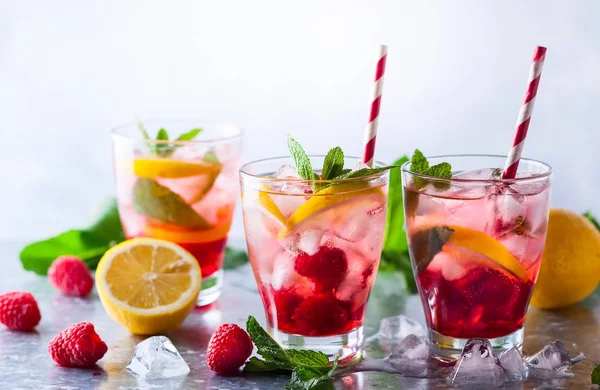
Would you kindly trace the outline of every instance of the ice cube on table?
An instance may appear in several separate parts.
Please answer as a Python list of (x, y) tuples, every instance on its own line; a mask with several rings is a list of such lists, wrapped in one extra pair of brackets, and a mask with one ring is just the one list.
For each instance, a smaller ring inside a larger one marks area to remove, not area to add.
[(428, 371), (429, 346), (425, 340), (413, 334), (410, 334), (393, 350), (391, 355), (387, 359), (392, 367), (399, 373), (409, 376), (426, 376)]
[(526, 371), (525, 366), (522, 355), (517, 347), (513, 347), (503, 352), (498, 356), (498, 359), (507, 376), (507, 379), (513, 381), (511, 380), (519, 381), (524, 379), (526, 375)]
[(141, 379), (160, 379), (176, 377), (184, 375), (190, 372), (190, 368), (181, 356), (176, 348), (168, 338), (164, 336), (153, 336), (141, 342), (136, 346), (133, 357), (126, 368), (133, 375)]
[[(524, 360), (530, 377), (541, 379), (550, 379), (569, 378), (575, 375), (569, 371), (573, 363), (565, 346), (561, 339), (548, 344), (541, 350)], [(583, 361), (583, 355), (576, 357), (575, 362)]]
[(371, 337), (369, 341), (377, 340), (379, 344), (385, 353), (389, 354), (398, 347), (405, 338), (411, 334), (420, 337), (426, 336), (426, 332), (422, 325), (407, 316), (401, 315), (393, 317), (388, 317), (381, 320), (378, 333)]
[(484, 383), (493, 386), (498, 386), (504, 381), (504, 370), (500, 365), (498, 360), (494, 355), (490, 342), (485, 339), (470, 339), (466, 344), (454, 368), (446, 380), (453, 385), (464, 385), (480, 383)]

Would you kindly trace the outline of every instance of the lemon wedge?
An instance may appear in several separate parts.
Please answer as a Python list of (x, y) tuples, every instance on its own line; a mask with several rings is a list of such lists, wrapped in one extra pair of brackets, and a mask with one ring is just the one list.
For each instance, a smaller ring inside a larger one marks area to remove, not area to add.
[(365, 183), (348, 183), (346, 184), (334, 185), (321, 190), (304, 203), (293, 213), (289, 217), (286, 222), (286, 228), (279, 233), (278, 238), (280, 239), (284, 237), (304, 222), (327, 212), (332, 211), (338, 215), (342, 215), (348, 211), (345, 207), (356, 207), (358, 203), (365, 202), (378, 202), (385, 205), (386, 201), (386, 196), (382, 187), (372, 187)]
[(172, 159), (146, 158), (137, 158), (133, 160), (133, 171), (136, 176), (152, 179), (159, 178), (181, 178), (202, 175), (210, 175), (216, 177), (222, 168), (220, 164), (208, 164), (199, 162), (187, 161)]
[[(437, 226), (419, 229), (411, 238), (411, 246), (416, 255), (423, 262), (416, 264), (418, 272), (427, 267), (428, 263), (432, 260), (436, 253), (440, 251), (444, 245), (449, 244), (468, 249), (483, 255), (506, 269), (522, 280), (527, 281), (528, 275), (525, 269), (518, 261), (502, 244), (485, 233), (472, 229), (460, 226), (451, 225), (449, 226)], [(425, 255), (422, 251), (428, 251), (429, 253)]]
[(124, 242), (108, 250), (102, 258), (96, 272), (96, 284), (99, 296), (104, 308), (113, 319), (134, 334), (148, 335), (164, 333), (177, 327), (182, 323), (195, 306), (201, 287), (201, 271), (197, 261), (192, 255), (176, 244), (162, 240), (147, 238), (136, 238)]

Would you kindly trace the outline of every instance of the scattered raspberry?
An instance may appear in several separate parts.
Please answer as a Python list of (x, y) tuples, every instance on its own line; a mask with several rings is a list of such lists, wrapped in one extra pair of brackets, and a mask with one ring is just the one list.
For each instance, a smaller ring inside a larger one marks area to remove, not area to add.
[(0, 295), (0, 322), (12, 330), (23, 331), (30, 331), (40, 322), (41, 316), (37, 303), (33, 295), (27, 292), (9, 292)]
[(84, 262), (76, 256), (60, 256), (51, 265), (48, 272), (48, 276), (54, 287), (64, 294), (69, 296), (84, 297), (88, 295), (93, 288), (94, 282), (90, 272)]
[(346, 326), (349, 319), (349, 314), (346, 308), (347, 304), (338, 300), (331, 294), (321, 294), (308, 297), (297, 308), (292, 318), (295, 322), (295, 326), (298, 332), (303, 335), (314, 336), (321, 336), (331, 334), (342, 329)]
[(48, 343), (48, 351), (51, 357), (58, 365), (66, 367), (90, 367), (94, 366), (96, 362), (102, 358), (107, 351), (107, 345), (101, 340), (99, 335), (95, 332), (94, 325), (88, 322), (80, 322), (61, 332)]
[(340, 248), (326, 247), (320, 247), (317, 253), (311, 256), (305, 253), (301, 253), (296, 257), (294, 267), (297, 273), (308, 278), (314, 283), (315, 291), (319, 292), (323, 292), (337, 287), (344, 277), (348, 268), (348, 263), (345, 253)]
[(253, 348), (253, 344), (251, 339), (247, 333), (236, 324), (223, 324), (217, 328), (210, 339), (207, 351), (206, 360), (209, 367), (212, 371), (221, 374), (231, 374), (236, 372), (246, 361), (251, 355)]

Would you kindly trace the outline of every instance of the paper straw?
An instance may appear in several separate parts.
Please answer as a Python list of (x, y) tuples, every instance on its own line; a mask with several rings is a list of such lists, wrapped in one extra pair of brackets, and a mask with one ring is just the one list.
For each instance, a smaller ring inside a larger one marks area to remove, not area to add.
[(378, 45), (378, 58), (374, 83), (371, 95), (371, 106), (369, 123), (365, 129), (363, 162), (368, 166), (372, 166), (373, 162), (376, 139), (381, 101), (381, 97), (387, 56), (387, 46), (383, 45)]
[(527, 134), (536, 97), (540, 80), (541, 74), (545, 59), (546, 47), (537, 46), (534, 52), (532, 64), (530, 70), (527, 89), (525, 94), (525, 98), (518, 115), (515, 136), (513, 141), (513, 145), (509, 152), (502, 177), (504, 179), (515, 179), (517, 172), (519, 163)]

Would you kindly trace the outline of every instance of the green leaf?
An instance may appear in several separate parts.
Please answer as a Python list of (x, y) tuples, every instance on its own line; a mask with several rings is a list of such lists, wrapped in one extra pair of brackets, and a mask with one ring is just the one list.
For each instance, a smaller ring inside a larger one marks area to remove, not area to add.
[(592, 384), (599, 385), (600, 385), (600, 365), (597, 365), (594, 369), (591, 375), (591, 380)]
[(248, 254), (242, 250), (237, 250), (230, 247), (225, 248), (225, 255), (223, 267), (225, 269), (234, 269), (243, 265), (249, 262)]
[(321, 180), (327, 180), (332, 179), (336, 177), (342, 173), (344, 165), (344, 153), (340, 147), (335, 147), (328, 152), (324, 160)]
[(157, 141), (168, 141), (169, 139), (167, 131), (163, 128), (160, 128), (158, 132), (156, 138)]
[(258, 350), (258, 354), (262, 356), (267, 362), (278, 362), (282, 368), (285, 367), (289, 369), (293, 369), (293, 365), (285, 351), (282, 348), (276, 341), (272, 339), (270, 335), (264, 330), (253, 316), (249, 316), (246, 325), (246, 329)]
[(329, 369), (329, 360), (327, 356), (323, 353), (310, 350), (296, 350), (290, 349), (285, 352), (291, 360), (297, 365), (301, 365), (314, 368)]
[(590, 211), (586, 211), (583, 215), (599, 230), (600, 230), (600, 224), (591, 213)]
[(111, 243), (105, 239), (83, 230), (70, 230), (55, 237), (27, 245), (20, 253), (20, 259), (25, 270), (32, 271), (41, 275), (46, 275), (49, 267), (58, 256), (65, 255), (72, 255), (80, 258), (91, 268), (95, 267), (103, 254), (107, 250), (111, 247)]
[(333, 179), (348, 179), (353, 178), (366, 177), (378, 174), (393, 168), (398, 168), (394, 165), (382, 167), (372, 168), (362, 168), (358, 170), (351, 171), (340, 175)]
[(308, 156), (300, 144), (296, 141), (288, 134), (288, 148), (291, 155), (294, 160), (296, 167), (298, 173), (301, 178), (305, 180), (316, 180), (320, 178), (314, 173), (310, 160)]
[(207, 151), (203, 157), (203, 161), (207, 163), (214, 164), (219, 164), (220, 162), (215, 152), (213, 151)]
[(103, 202), (102, 208), (98, 220), (91, 225), (87, 230), (90, 233), (108, 241), (113, 241), (117, 243), (124, 241), (125, 237), (122, 227), (118, 210), (117, 203), (115, 198), (109, 198)]
[(264, 360), (260, 359), (256, 357), (251, 357), (245, 364), (243, 372), (262, 372), (275, 371), (288, 370), (287, 366), (283, 366), (277, 362), (268, 362)]
[(423, 154), (419, 149), (416, 149), (413, 154), (411, 161), (410, 171), (417, 173), (424, 173), (429, 167), (429, 163), (426, 158)]
[(299, 366), (293, 369), (290, 383), (285, 386), (285, 389), (292, 390), (317, 390), (334, 389), (333, 383), (328, 374), (322, 374), (319, 370), (309, 367)]
[[(392, 169), (390, 173), (388, 196), (388, 208), (386, 218), (386, 224), (383, 249), (387, 251), (392, 251), (400, 253), (407, 251), (408, 245), (404, 225), (403, 187), (400, 169)], [(401, 166), (409, 160), (408, 156), (404, 156), (394, 162), (394, 166)]]
[(137, 213), (156, 220), (162, 222), (189, 228), (209, 228), (211, 225), (182, 199), (180, 196), (164, 186), (151, 179), (145, 178), (138, 178), (133, 187), (133, 205), (134, 209)]
[(177, 139), (179, 141), (185, 141), (194, 139), (194, 138), (202, 132), (202, 129), (200, 128), (195, 128), (193, 129), (180, 135)]
[(379, 272), (396, 272), (401, 275), (404, 280), (408, 292), (412, 294), (417, 292), (417, 288), (409, 254), (407, 251), (403, 252), (397, 252), (389, 250), (384, 250), (382, 253), (379, 268)]

